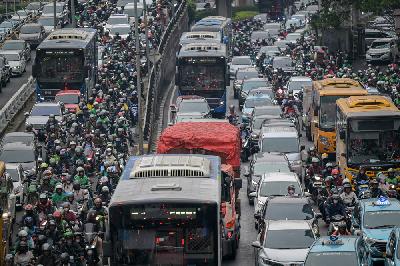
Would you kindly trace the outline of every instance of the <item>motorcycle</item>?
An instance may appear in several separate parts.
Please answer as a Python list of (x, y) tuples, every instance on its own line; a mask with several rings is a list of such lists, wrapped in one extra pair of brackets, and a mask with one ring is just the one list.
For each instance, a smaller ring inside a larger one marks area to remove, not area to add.
[(369, 191), (369, 181), (365, 180), (359, 180), (361, 181), (357, 182), (357, 188), (356, 186), (357, 196), (359, 198), (361, 198), (362, 195), (365, 194), (366, 191)]
[(331, 235), (333, 232), (338, 231), (339, 227), (339, 224), (343, 222), (346, 222), (346, 217), (343, 216), (339, 214), (332, 216), (331, 219), (328, 229), (327, 235)]

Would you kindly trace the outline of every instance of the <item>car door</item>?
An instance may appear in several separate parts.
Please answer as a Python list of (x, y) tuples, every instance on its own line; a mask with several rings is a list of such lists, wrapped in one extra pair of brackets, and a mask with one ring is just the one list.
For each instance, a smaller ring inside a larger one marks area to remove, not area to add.
[(388, 256), (385, 257), (385, 266), (392, 266), (396, 265), (394, 259), (394, 258), (396, 255), (396, 244), (397, 242), (396, 235), (395, 231), (392, 231), (389, 237), (387, 244), (386, 253), (387, 251)]

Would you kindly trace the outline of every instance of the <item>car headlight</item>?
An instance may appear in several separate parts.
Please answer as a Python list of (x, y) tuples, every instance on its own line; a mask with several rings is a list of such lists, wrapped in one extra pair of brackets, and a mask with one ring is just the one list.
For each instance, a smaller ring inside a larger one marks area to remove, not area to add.
[(319, 140), (324, 146), (329, 146), (329, 143), (328, 138), (324, 137), (325, 136), (321, 136), (320, 135)]

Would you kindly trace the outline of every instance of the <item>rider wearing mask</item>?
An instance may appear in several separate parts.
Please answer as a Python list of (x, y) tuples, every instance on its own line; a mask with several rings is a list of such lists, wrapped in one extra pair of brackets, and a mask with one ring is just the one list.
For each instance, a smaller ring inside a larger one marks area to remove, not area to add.
[(74, 182), (75, 182), (79, 183), (82, 188), (89, 188), (89, 178), (85, 175), (85, 171), (83, 167), (78, 167), (77, 170), (77, 176), (76, 174), (74, 178)]
[(58, 259), (56, 255), (52, 252), (52, 246), (48, 243), (44, 243), (42, 246), (42, 253), (39, 257), (38, 259), (38, 263), (39, 265), (48, 266), (56, 266), (58, 261)]

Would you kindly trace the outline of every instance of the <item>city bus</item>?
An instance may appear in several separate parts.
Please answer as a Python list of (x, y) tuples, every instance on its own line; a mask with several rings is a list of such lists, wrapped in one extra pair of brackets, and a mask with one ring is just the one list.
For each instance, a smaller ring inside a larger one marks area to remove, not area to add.
[(336, 147), (335, 120), (336, 100), (342, 98), (346, 98), (350, 96), (367, 95), (368, 93), (362, 86), (360, 83), (354, 80), (346, 78), (329, 78), (322, 80), (313, 82), (312, 90), (308, 91), (311, 95), (311, 103), (308, 110), (306, 110), (308, 117), (306, 127), (306, 134), (314, 143), (316, 149), (320, 154), (327, 153), (332, 160), (334, 157)]
[(222, 258), (228, 256), (234, 256), (238, 247), (239, 227), (229, 229), (230, 219), (236, 219), (235, 208), (230, 207), (234, 202), (235, 196), (233, 179), (221, 174), (221, 163), (219, 157), (207, 155), (150, 155), (130, 158), (126, 166), (111, 200), (109, 207), (108, 227), (103, 248), (105, 257), (109, 257), (112, 265), (221, 265)]
[(177, 59), (177, 72), (175, 78), (175, 83), (179, 95), (196, 95), (206, 98), (211, 109), (213, 117), (222, 118), (226, 116), (226, 92), (230, 82), (228, 73), (227, 60), (226, 45), (220, 43), (198, 42), (183, 45), (178, 54)]
[(227, 45), (229, 51), (230, 51), (232, 40), (232, 23), (230, 18), (228, 18), (220, 16), (208, 16), (195, 23), (191, 28), (191, 32), (200, 31), (215, 32), (219, 32), (221, 35), (221, 42)]
[(53, 31), (36, 49), (36, 57), (32, 69), (32, 76), (36, 78), (36, 93), (38, 101), (46, 100), (53, 100), (58, 92), (64, 89), (81, 91), (82, 96), (86, 98), (96, 84), (97, 72), (97, 46), (96, 41), (97, 37), (96, 30), (87, 28), (79, 29), (62, 29)]
[(367, 96), (354, 96), (344, 99), (337, 99), (336, 124), (335, 126), (337, 134), (336, 139), (337, 144), (336, 153), (336, 161), (340, 168), (340, 171), (350, 180), (356, 177), (361, 166), (366, 168), (367, 175), (374, 178), (378, 172), (386, 172), (389, 168), (393, 168), (397, 173), (400, 169), (400, 112), (391, 100), (385, 96), (369, 95)]

